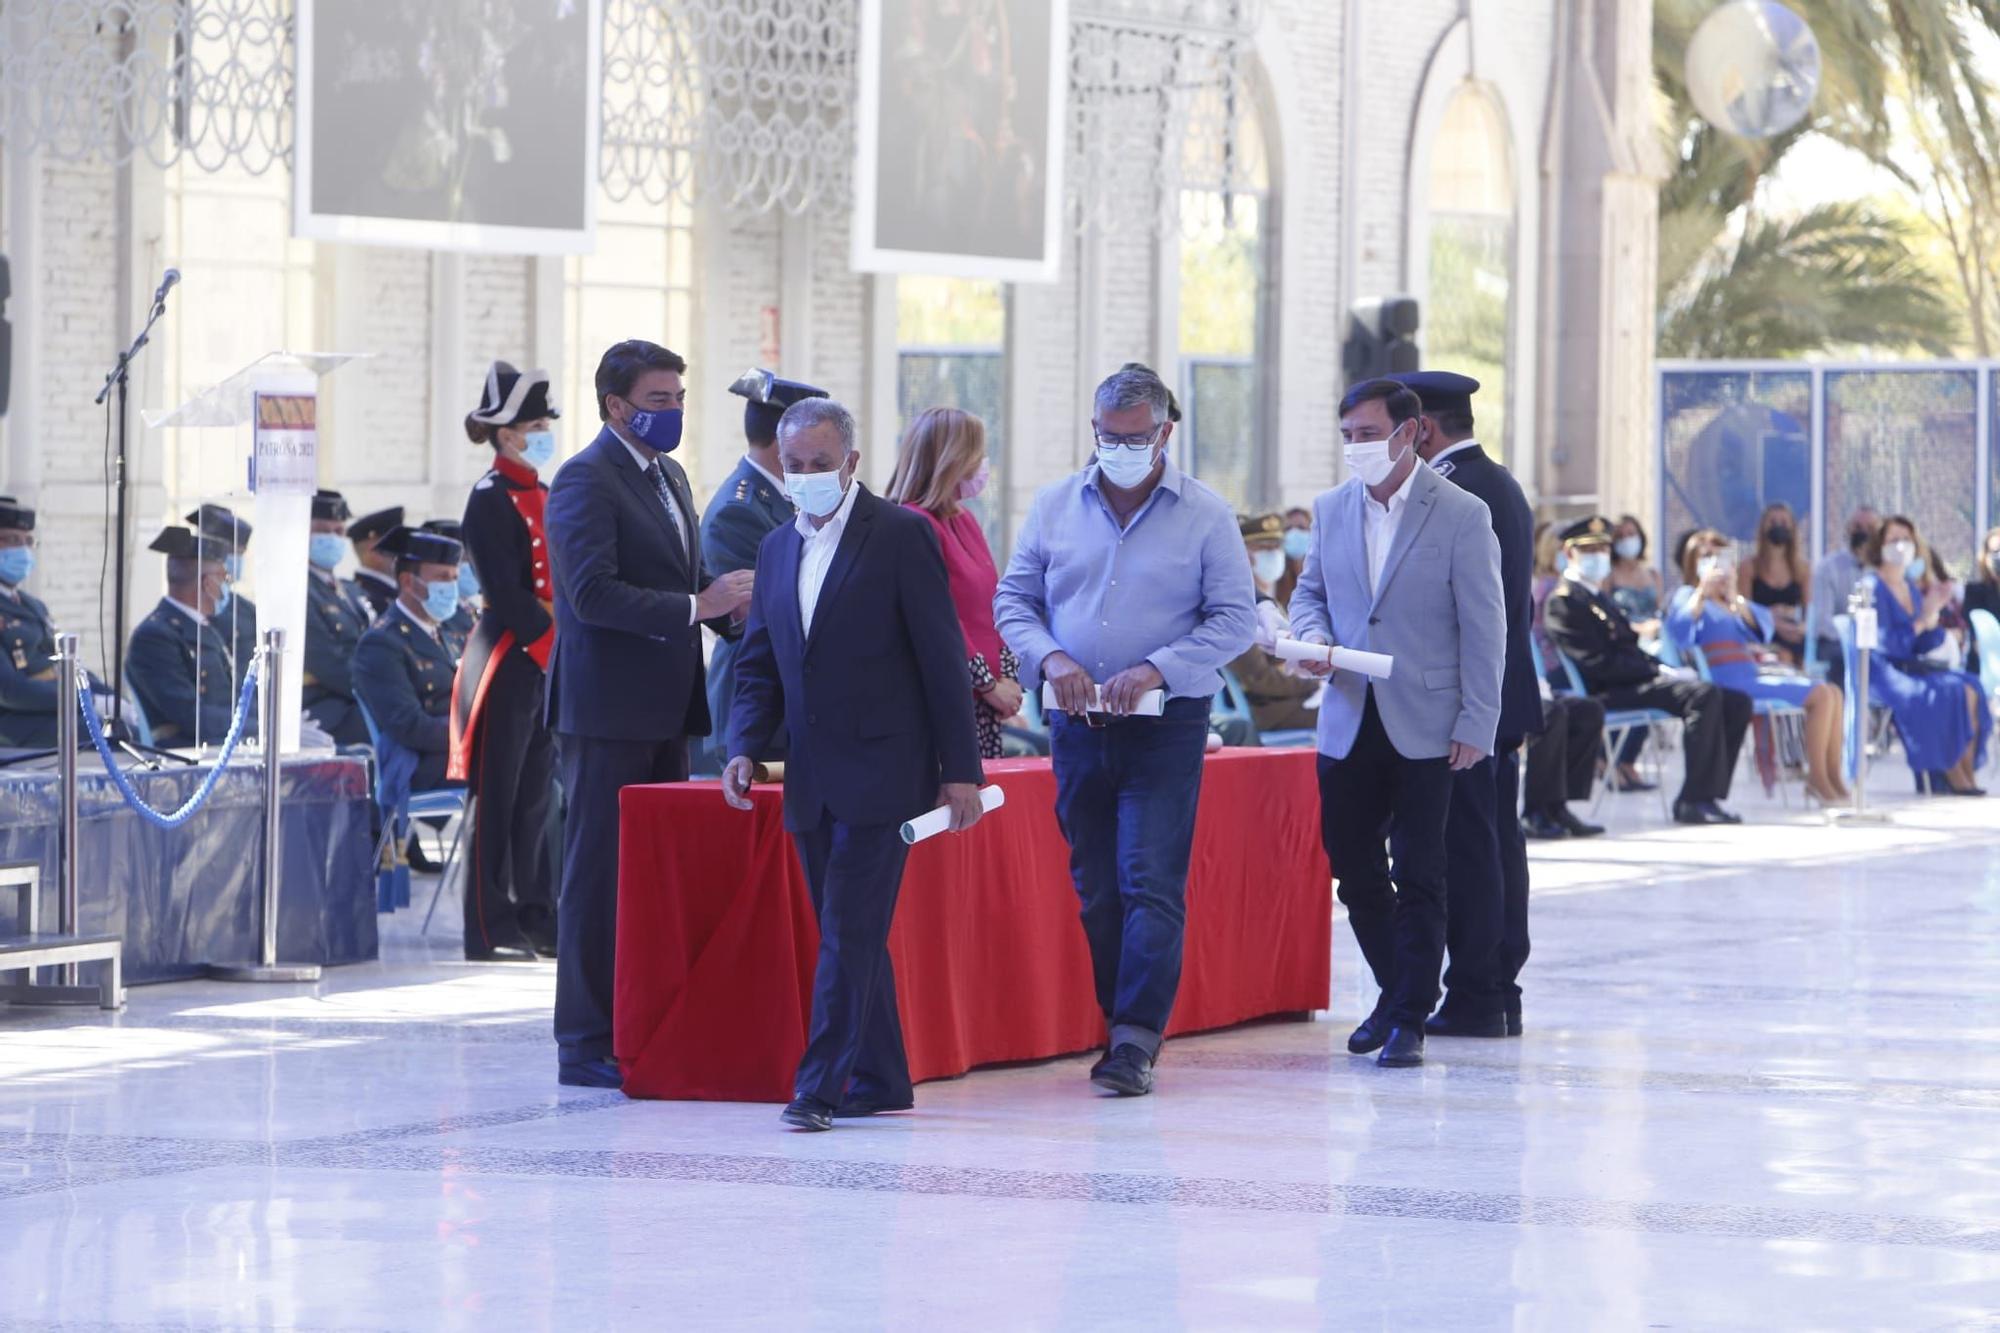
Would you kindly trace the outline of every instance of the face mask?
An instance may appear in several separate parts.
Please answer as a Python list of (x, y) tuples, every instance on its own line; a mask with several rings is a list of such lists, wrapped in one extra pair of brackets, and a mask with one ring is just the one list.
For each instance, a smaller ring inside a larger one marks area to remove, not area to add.
[(1131, 450), (1121, 447), (1107, 448), (1100, 446), (1097, 451), (1098, 466), (1106, 481), (1122, 489), (1134, 489), (1150, 476), (1158, 456), (1152, 449), (1136, 454)]
[(478, 596), (482, 590), (475, 568), (468, 562), (460, 565), (457, 583), (460, 599)]
[(1914, 542), (1909, 540), (1899, 540), (1887, 544), (1884, 549), (1885, 563), (1904, 568), (1905, 572), (1914, 577), (1914, 572), (1909, 568), (1916, 561), (1916, 547)]
[(309, 559), (312, 565), (322, 570), (330, 572), (338, 566), (345, 553), (346, 540), (342, 535), (331, 533), (313, 533), (309, 542)]
[(1288, 559), (1303, 560), (1311, 551), (1311, 532), (1306, 529), (1291, 529), (1286, 531), (1283, 537), (1283, 553)]
[(1638, 537), (1625, 537), (1617, 540), (1614, 544), (1614, 551), (1619, 558), (1630, 560), (1639, 558), (1644, 545)]
[(1848, 537), (1850, 549), (1858, 553), (1868, 544), (1870, 533), (1864, 529), (1855, 529), (1850, 532)]
[(1555, 572), (1559, 575), (1566, 573), (1569, 563), (1567, 552), (1558, 550), (1553, 563)]
[(34, 569), (36, 554), (32, 547), (11, 547), (0, 549), (0, 583), (17, 586), (26, 580)]
[(636, 411), (627, 424), (626, 430), (643, 444), (663, 454), (673, 452), (682, 440), (683, 414), (681, 408), (656, 412)]
[(1570, 565), (1582, 580), (1591, 584), (1599, 584), (1607, 578), (1611, 569), (1611, 555), (1607, 552), (1598, 551), (1576, 555)]
[(1347, 443), (1344, 447), (1344, 457), (1350, 472), (1359, 477), (1366, 486), (1373, 487), (1381, 485), (1402, 462), (1402, 451), (1394, 451), (1394, 441), (1401, 431), (1399, 426), (1389, 437), (1379, 441)]
[(240, 580), (242, 575), (242, 557), (237, 554), (230, 554), (223, 559), (225, 577), (232, 582)]
[(1927, 566), (1925, 560), (1919, 556), (1910, 560), (1905, 567), (1904, 572), (1907, 579), (1914, 581), (1922, 579)]
[[(552, 432), (544, 430), (525, 433), (521, 450), (523, 460), (533, 469), (540, 473), (553, 459), (556, 452), (556, 441)], [(678, 441), (678, 432), (676, 432), (676, 444)]]
[(818, 473), (785, 473), (784, 478), (787, 495), (798, 509), (815, 518), (824, 518), (833, 514), (841, 504), (845, 493), (843, 479), (845, 466), (834, 471)]
[(214, 607), (209, 613), (210, 616), (220, 616), (225, 610), (229, 604), (232, 596), (232, 590), (229, 582), (226, 580), (221, 583)]
[(435, 621), (442, 622), (451, 618), (457, 609), (459, 596), (459, 586), (457, 580), (426, 583), (425, 612)]
[(1285, 570), (1285, 553), (1278, 549), (1260, 549), (1252, 554), (1253, 570), (1257, 579), (1265, 584), (1272, 584), (1282, 577)]
[(990, 481), (990, 463), (983, 459), (976, 472), (970, 477), (958, 484), (958, 495), (960, 499), (969, 501), (978, 497), (987, 487)]
[(1794, 534), (1789, 526), (1776, 525), (1766, 530), (1765, 538), (1768, 543), (1777, 546), (1784, 546), (1789, 545)]

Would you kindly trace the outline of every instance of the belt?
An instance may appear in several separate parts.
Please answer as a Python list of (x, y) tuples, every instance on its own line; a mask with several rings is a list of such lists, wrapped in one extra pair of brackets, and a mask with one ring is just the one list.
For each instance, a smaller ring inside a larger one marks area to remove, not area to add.
[(1710, 666), (1745, 664), (1758, 664), (1759, 659), (1750, 646), (1740, 641), (1719, 641), (1700, 645), (1701, 651)]

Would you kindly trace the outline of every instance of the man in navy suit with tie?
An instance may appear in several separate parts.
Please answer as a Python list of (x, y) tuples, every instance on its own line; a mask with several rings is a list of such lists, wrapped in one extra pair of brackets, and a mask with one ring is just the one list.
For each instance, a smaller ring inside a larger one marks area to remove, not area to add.
[(680, 444), (687, 363), (672, 350), (634, 339), (606, 351), (594, 377), (602, 429), (594, 442), (557, 472), (544, 511), (553, 565), (556, 638), (548, 669), (546, 723), (557, 737), (568, 809), (558, 916), (558, 976), (554, 1018), (560, 1082), (575, 1086), (620, 1087), (612, 1037), (620, 789), (627, 785), (684, 780), (688, 774), (688, 738), (710, 732), (700, 637), (702, 622), (727, 635), (749, 596), (754, 574), (747, 569), (711, 579), (701, 566), (697, 512), (685, 473), (669, 456)]
[(809, 1041), (783, 1121), (801, 1130), (829, 1130), (833, 1117), (910, 1109), (913, 1093), (898, 1014), (887, 940), (907, 854), (898, 826), (933, 807), (949, 806), (953, 832), (970, 827), (981, 816), (979, 744), (965, 673), (965, 649), (937, 537), (927, 519), (868, 493), (857, 481), (852, 414), (829, 398), (809, 398), (789, 407), (779, 425), (779, 460), (798, 517), (770, 533), (759, 549), (756, 589), (737, 667), (723, 784), (730, 805), (748, 810), (754, 762), (782, 724), (788, 729), (784, 811), (810, 885), (821, 931)]

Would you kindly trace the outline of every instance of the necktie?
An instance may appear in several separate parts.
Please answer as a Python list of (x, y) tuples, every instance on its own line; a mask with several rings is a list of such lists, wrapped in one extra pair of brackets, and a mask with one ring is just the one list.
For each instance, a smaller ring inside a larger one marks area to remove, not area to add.
[(677, 535), (685, 548), (687, 541), (684, 518), (665, 475), (661, 460), (656, 457), (646, 470), (661, 504), (665, 507)]

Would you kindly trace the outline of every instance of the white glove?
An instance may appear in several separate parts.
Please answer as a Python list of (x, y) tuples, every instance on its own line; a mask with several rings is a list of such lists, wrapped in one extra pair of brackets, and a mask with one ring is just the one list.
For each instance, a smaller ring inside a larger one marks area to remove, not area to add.
[(333, 738), (316, 724), (310, 717), (302, 717), (300, 724), (300, 744), (302, 749), (322, 749), (331, 750), (337, 748)]
[(1289, 625), (1287, 614), (1273, 601), (1261, 601), (1257, 603), (1258, 626), (1254, 640), (1257, 646), (1267, 652), (1274, 652), (1277, 640), (1282, 637), (1288, 637)]

